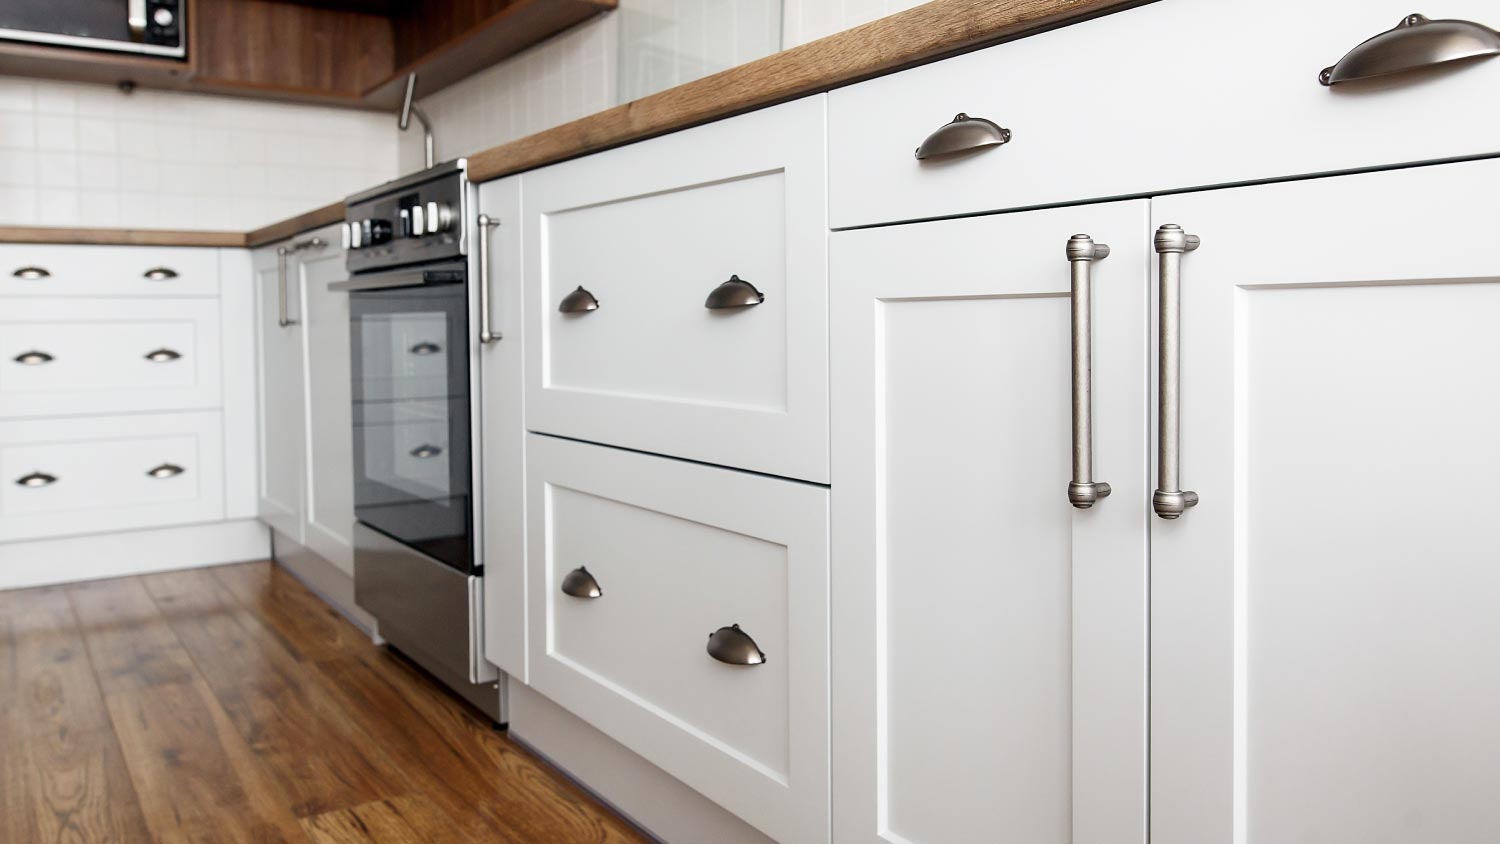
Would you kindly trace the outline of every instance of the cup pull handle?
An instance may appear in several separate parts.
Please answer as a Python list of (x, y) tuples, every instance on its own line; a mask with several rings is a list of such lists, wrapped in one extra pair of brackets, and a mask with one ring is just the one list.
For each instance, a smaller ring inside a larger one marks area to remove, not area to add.
[(48, 278), (52, 275), (47, 269), (37, 266), (24, 266), (13, 271), (13, 277), (25, 280), (38, 280)]
[(740, 629), (738, 623), (720, 628), (708, 636), (707, 653), (716, 660), (731, 665), (753, 666), (765, 663), (766, 657), (750, 636)]
[(600, 303), (590, 292), (580, 285), (573, 291), (565, 296), (561, 301), (558, 308), (559, 312), (567, 314), (580, 314), (598, 310)]
[(16, 356), (13, 360), (17, 363), (28, 366), (32, 366), (41, 365), (52, 361), (56, 358), (48, 353), (38, 350), (29, 350)]
[(148, 353), (143, 357), (147, 360), (154, 363), (162, 363), (174, 361), (181, 358), (182, 354), (174, 350), (167, 348), (159, 348)]
[(990, 120), (958, 113), (952, 121), (932, 132), (915, 151), (915, 157), (919, 160), (942, 157), (1006, 144), (1011, 140), (1012, 132)]
[(596, 599), (602, 596), (602, 590), (596, 579), (586, 568), (581, 566), (569, 572), (563, 579), (561, 585), (561, 591), (569, 596), (582, 599)]
[(1180, 303), (1181, 261), (1183, 254), (1197, 249), (1201, 243), (1197, 236), (1187, 234), (1177, 224), (1164, 224), (1158, 228), (1154, 238), (1154, 246), (1159, 255), (1159, 350), (1158, 419), (1158, 483), (1153, 495), (1153, 509), (1159, 517), (1170, 520), (1179, 518), (1185, 511), (1199, 503), (1197, 493), (1180, 489)]
[(177, 476), (186, 471), (182, 466), (170, 463), (163, 463), (148, 470), (146, 474), (151, 477), (157, 479), (165, 479)]
[(154, 281), (162, 281), (177, 278), (179, 274), (175, 270), (165, 267), (155, 267), (147, 270), (143, 273), (143, 278)]
[(411, 449), (409, 453), (412, 457), (419, 459), (431, 459), (441, 454), (444, 450), (439, 446), (428, 444), (424, 444)]
[(16, 480), (16, 484), (23, 487), (32, 488), (37, 488), (51, 485), (57, 481), (59, 477), (40, 471), (36, 471), (20, 477)]
[(1093, 263), (1107, 257), (1111, 253), (1107, 245), (1095, 243), (1088, 234), (1077, 234), (1068, 241), (1066, 253), (1071, 268), (1072, 338), (1072, 480), (1068, 486), (1068, 499), (1075, 508), (1088, 509), (1111, 493), (1110, 484), (1093, 480), (1091, 368), (1091, 268)]
[(1419, 14), (1410, 14), (1391, 29), (1377, 34), (1356, 46), (1338, 61), (1320, 72), (1318, 81), (1325, 86), (1398, 73), (1459, 60), (1500, 55), (1500, 32), (1475, 22), (1457, 19), (1433, 20)]
[(744, 309), (764, 302), (765, 296), (752, 284), (733, 274), (730, 279), (720, 284), (711, 291), (705, 302), (705, 308), (712, 310)]

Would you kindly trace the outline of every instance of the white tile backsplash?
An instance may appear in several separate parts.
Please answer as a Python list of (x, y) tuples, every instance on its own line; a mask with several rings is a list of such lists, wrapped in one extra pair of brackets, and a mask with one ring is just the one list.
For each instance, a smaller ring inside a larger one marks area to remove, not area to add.
[(65, 225), (246, 230), (299, 214), (395, 176), (397, 143), (393, 116), (381, 113), (142, 89), (127, 95), (111, 86), (0, 77), (0, 225)]

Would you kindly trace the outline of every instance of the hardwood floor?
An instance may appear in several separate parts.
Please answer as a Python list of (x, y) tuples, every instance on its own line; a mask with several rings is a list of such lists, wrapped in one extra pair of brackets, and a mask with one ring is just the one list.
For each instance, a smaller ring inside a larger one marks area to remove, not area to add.
[(472, 844), (640, 844), (645, 838), (401, 659), (381, 649), (282, 569), (265, 562), (0, 593), (0, 842), (259, 844)]

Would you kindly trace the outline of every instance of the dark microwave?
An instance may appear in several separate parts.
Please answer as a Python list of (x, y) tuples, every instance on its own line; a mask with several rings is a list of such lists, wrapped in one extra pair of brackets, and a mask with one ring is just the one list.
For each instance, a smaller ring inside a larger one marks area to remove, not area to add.
[(181, 58), (186, 56), (184, 9), (187, 0), (0, 0), (0, 39), (92, 49)]

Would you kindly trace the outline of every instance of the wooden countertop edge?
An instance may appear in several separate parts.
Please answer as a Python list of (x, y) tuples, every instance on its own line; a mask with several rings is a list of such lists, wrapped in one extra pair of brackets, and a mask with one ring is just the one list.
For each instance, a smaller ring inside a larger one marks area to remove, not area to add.
[(935, 0), (920, 6), (742, 65), (469, 156), (469, 175), (474, 182), (486, 181), (838, 87), (1037, 30), (1141, 4), (1142, 0)]
[[(842, 86), (1031, 32), (1137, 5), (1150, 0), (934, 0), (923, 5), (468, 156), (470, 180), (487, 181)], [(0, 243), (51, 243), (178, 246), (258, 247), (345, 219), (342, 201), (248, 232), (148, 230), (52, 227), (0, 226)]]

